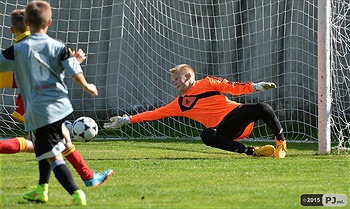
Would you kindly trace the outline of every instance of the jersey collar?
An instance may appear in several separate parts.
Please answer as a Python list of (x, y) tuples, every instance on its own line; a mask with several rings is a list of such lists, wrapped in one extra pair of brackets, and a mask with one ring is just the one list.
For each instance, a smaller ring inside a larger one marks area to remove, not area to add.
[(27, 31), (23, 33), (17, 36), (16, 35), (15, 42), (15, 43), (19, 42), (24, 39), (30, 36), (31, 32), (30, 34), (30, 31)]

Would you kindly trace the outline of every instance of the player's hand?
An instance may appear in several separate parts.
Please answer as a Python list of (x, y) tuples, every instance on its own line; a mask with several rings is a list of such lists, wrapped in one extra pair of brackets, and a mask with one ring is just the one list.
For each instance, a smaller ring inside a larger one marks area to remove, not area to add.
[(85, 77), (82, 72), (80, 72), (72, 76), (73, 80), (78, 84), (87, 92), (93, 97), (94, 97), (98, 95), (98, 91), (96, 86), (94, 85), (96, 84), (89, 83), (88, 84), (85, 78)]
[(86, 58), (86, 55), (84, 51), (83, 50), (79, 48), (77, 52), (73, 51), (72, 54), (77, 59), (80, 65)]
[(98, 91), (96, 86), (94, 84), (88, 83), (84, 88), (85, 91), (89, 93), (90, 93), (91, 96), (94, 97), (98, 95)]
[(124, 125), (127, 124), (131, 123), (130, 122), (130, 117), (126, 115), (122, 115), (124, 116), (115, 116), (110, 118), (110, 123), (104, 123), (104, 126), (102, 126), (106, 129), (118, 129)]
[(253, 83), (253, 89), (256, 91), (261, 91), (263, 92), (272, 88), (276, 88), (276, 84), (272, 82), (261, 82), (257, 83)]

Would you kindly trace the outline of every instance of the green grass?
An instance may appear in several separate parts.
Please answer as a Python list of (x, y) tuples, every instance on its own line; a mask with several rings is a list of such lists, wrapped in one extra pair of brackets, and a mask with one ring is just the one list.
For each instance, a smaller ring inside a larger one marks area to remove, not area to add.
[[(88, 204), (85, 208), (107, 209), (128, 208), (206, 208), (210, 209), (221, 208), (268, 209), (281, 208), (306, 208), (300, 205), (300, 195), (305, 194), (345, 194), (349, 196), (349, 155), (317, 155), (317, 144), (288, 143), (289, 152), (285, 159), (265, 158), (257, 158), (224, 151), (205, 146), (201, 141), (193, 140), (182, 140), (160, 139), (155, 140), (94, 141), (89, 143), (75, 143), (91, 169), (99, 171), (109, 168), (114, 169), (115, 173), (110, 179), (100, 186), (95, 188), (86, 188), (74, 170), (69, 166), (79, 187), (84, 190), (88, 198)], [(10, 209), (19, 208), (63, 208), (70, 200), (70, 195), (60, 186), (52, 173), (49, 191), (49, 202), (45, 204), (29, 203), (21, 197), (31, 186), (36, 185), (38, 178), (38, 168), (33, 154), (27, 153), (21, 153), (14, 155), (1, 155), (1, 191), (2, 208)], [(255, 146), (263, 145), (261, 142), (241, 142)]]

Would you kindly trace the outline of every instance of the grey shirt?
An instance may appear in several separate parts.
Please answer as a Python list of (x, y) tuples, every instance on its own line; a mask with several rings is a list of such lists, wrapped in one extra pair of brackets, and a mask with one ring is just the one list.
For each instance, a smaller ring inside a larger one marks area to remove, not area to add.
[(25, 131), (31, 131), (58, 121), (66, 117), (73, 112), (73, 108), (68, 96), (68, 92), (67, 87), (64, 82), (65, 72), (71, 77), (83, 71), (76, 58), (72, 56), (65, 44), (52, 38), (45, 34), (34, 34), (28, 38), (14, 45), (0, 53), (0, 72), (13, 70), (15, 75), (16, 82), (21, 91), (23, 97), (25, 108)]

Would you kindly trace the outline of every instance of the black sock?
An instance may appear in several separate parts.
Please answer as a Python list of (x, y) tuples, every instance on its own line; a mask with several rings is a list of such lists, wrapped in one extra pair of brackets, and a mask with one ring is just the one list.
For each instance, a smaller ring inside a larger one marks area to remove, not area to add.
[(248, 155), (253, 155), (254, 151), (254, 148), (252, 147), (246, 147), (245, 153)]
[[(63, 163), (60, 161), (56, 161), (52, 164), (53, 167), (53, 171), (55, 175), (55, 176), (60, 183), (66, 190), (68, 193), (72, 195), (78, 188), (75, 182), (74, 181), (71, 173), (66, 165), (62, 159)], [(53, 165), (55, 163), (57, 164)]]
[(284, 133), (281, 133), (277, 135), (276, 138), (277, 140), (282, 141), (280, 140), (285, 140), (285, 138), (283, 134)]
[(51, 170), (49, 162), (45, 159), (43, 160), (42, 160), (38, 162), (39, 166), (39, 184), (41, 185), (46, 184), (48, 183), (50, 178)]

